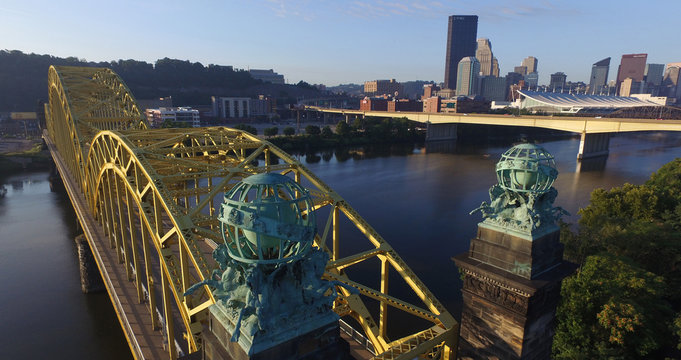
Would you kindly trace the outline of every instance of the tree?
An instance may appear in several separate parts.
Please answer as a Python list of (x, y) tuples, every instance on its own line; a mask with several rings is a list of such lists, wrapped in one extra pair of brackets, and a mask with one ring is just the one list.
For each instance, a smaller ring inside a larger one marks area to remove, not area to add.
[(337, 135), (343, 137), (347, 136), (350, 132), (350, 126), (344, 121), (340, 121), (336, 126), (335, 130)]
[(278, 133), (278, 127), (272, 127), (264, 129), (264, 135), (269, 137), (273, 136), (276, 136)]
[(321, 136), (325, 138), (329, 138), (333, 136), (333, 133), (330, 127), (328, 126), (324, 126), (321, 131)]
[(638, 358), (649, 356), (669, 342), (667, 320), (673, 313), (669, 305), (663, 298), (665, 290), (664, 279), (637, 266), (626, 258), (604, 254), (590, 256), (577, 274), (564, 280), (561, 289), (561, 301), (557, 313), (557, 326), (553, 344), (553, 357), (557, 359)]
[(319, 135), (320, 133), (321, 132), (319, 127), (315, 125), (307, 125), (305, 129), (306, 134), (311, 135)]
[(294, 135), (296, 131), (295, 128), (288, 126), (290, 127), (285, 127), (283, 130), (283, 134), (287, 136), (292, 136)]

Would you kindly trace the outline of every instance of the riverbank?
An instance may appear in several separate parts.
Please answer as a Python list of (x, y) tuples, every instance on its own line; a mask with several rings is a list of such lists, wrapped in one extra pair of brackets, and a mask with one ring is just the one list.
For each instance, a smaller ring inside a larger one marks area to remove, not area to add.
[(33, 140), (2, 138), (0, 141), (0, 176), (13, 172), (24, 170), (48, 170), (51, 158), (47, 149), (44, 145), (41, 139)]

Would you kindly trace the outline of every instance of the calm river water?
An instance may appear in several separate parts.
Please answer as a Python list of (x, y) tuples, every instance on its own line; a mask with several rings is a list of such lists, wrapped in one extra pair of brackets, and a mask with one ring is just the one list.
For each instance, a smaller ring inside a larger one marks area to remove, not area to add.
[[(458, 272), (450, 258), (467, 250), (480, 218), (479, 214), (469, 215), (470, 211), (489, 199), (487, 190), (496, 182), (494, 167), (500, 156), (512, 143), (485, 139), (484, 143), (435, 150), (417, 146), (382, 148), (297, 155), (302, 162), (350, 203), (398, 252), (435, 295), (455, 317), (459, 317), (461, 297)], [(0, 199), (0, 352), (2, 358), (113, 359), (130, 358), (128, 348), (106, 293), (83, 295), (80, 290), (77, 259), (73, 239), (76, 234), (76, 221), (66, 194), (50, 192), (47, 172), (37, 173), (1, 174), (0, 185), (8, 189), (7, 195)], [(622, 135), (612, 138), (608, 160), (583, 164), (580, 172), (576, 158), (579, 138), (543, 141), (541, 145), (554, 155), (560, 173), (555, 185), (559, 193), (556, 203), (573, 214), (566, 220), (576, 222), (578, 209), (588, 204), (590, 193), (594, 188), (619, 186), (626, 182), (640, 184), (662, 165), (681, 155), (681, 138), (679, 134), (648, 133)], [(348, 251), (364, 250), (363, 239), (355, 245), (349, 237), (343, 244)], [(391, 275), (391, 288), (400, 286), (397, 275)]]

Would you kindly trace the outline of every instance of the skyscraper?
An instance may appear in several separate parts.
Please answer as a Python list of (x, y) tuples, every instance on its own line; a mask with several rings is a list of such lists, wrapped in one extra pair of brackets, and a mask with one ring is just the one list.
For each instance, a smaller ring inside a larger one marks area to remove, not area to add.
[(556, 91), (560, 90), (562, 91), (565, 86), (566, 82), (566, 77), (568, 76), (562, 72), (556, 72), (558, 73), (551, 74), (550, 77), (550, 83), (549, 87), (553, 90)]
[(491, 75), (495, 77), (499, 77), (499, 65), (498, 61), (496, 57), (493, 57)]
[(667, 66), (662, 84), (663, 89), (661, 95), (666, 96), (677, 99), (681, 98), (681, 92), (678, 86), (681, 79), (681, 61), (676, 63), (671, 63), (667, 64)]
[(537, 72), (537, 68), (538, 62), (537, 58), (533, 57), (534, 56), (529, 56), (522, 61), (521, 65), (525, 67), (526, 67), (526, 74), (523, 75), (525, 75), (530, 73)]
[(651, 84), (657, 86), (661, 85), (664, 72), (665, 66), (664, 64), (646, 64), (645, 68), (644, 73), (645, 80), (647, 84)]
[(515, 72), (524, 76), (525, 75), (528, 73), (528, 70), (526, 66), (520, 65), (522, 66), (518, 66), (514, 67), (514, 72)]
[(616, 88), (619, 89), (621, 82), (627, 78), (632, 78), (633, 81), (643, 81), (643, 79), (647, 57), (647, 54), (626, 54), (622, 56), (621, 63), (618, 69), (617, 81)]
[(456, 87), (458, 64), (462, 58), (470, 56), (475, 56), (476, 47), (477, 27), (478, 17), (475, 15), (453, 15), (449, 17), (446, 57), (444, 87), (447, 89), (455, 89)]
[(646, 64), (644, 75), (644, 93), (650, 94), (654, 96), (658, 96), (662, 82), (665, 66), (664, 64)]
[(460, 95), (469, 96), (478, 94), (478, 81), (480, 69), (480, 63), (474, 56), (468, 56), (470, 57), (465, 57), (458, 63), (457, 81), (456, 96)]
[(524, 76), (524, 78), (525, 82), (528, 87), (535, 87), (535, 89), (538, 85), (538, 73), (536, 72), (530, 72)]
[(477, 40), (477, 49), (475, 55), (476, 59), (480, 62), (480, 69), (482, 76), (489, 76), (492, 74), (493, 64), (493, 55), (491, 47), (491, 42), (488, 40), (490, 39), (482, 38)]
[(611, 58), (609, 57), (592, 64), (592, 68), (589, 85), (590, 92), (593, 94), (598, 94), (602, 92), (606, 87), (609, 70), (609, 66)]

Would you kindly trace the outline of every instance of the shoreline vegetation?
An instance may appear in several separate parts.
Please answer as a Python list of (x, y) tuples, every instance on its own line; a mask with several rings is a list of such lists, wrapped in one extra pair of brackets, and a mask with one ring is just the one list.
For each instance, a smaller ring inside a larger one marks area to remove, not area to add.
[(51, 157), (45, 145), (41, 139), (32, 139), (27, 140), (13, 141), (7, 138), (4, 138), (0, 140), (3, 144), (0, 153), (0, 176), (13, 172), (25, 170), (40, 170), (49, 169)]
[[(327, 126), (309, 125), (305, 126), (303, 134), (295, 135), (296, 129), (291, 126), (283, 128), (281, 135), (278, 127), (265, 128), (263, 132), (264, 139), (286, 151), (307, 151), (332, 148), (361, 146), (365, 145), (421, 142), (425, 141), (425, 132), (423, 128), (418, 128), (416, 123), (403, 118), (376, 118), (368, 117), (364, 119), (357, 119), (350, 124), (341, 121), (333, 127)], [(238, 124), (234, 128), (248, 132), (254, 135), (259, 135), (256, 128), (250, 125)]]

